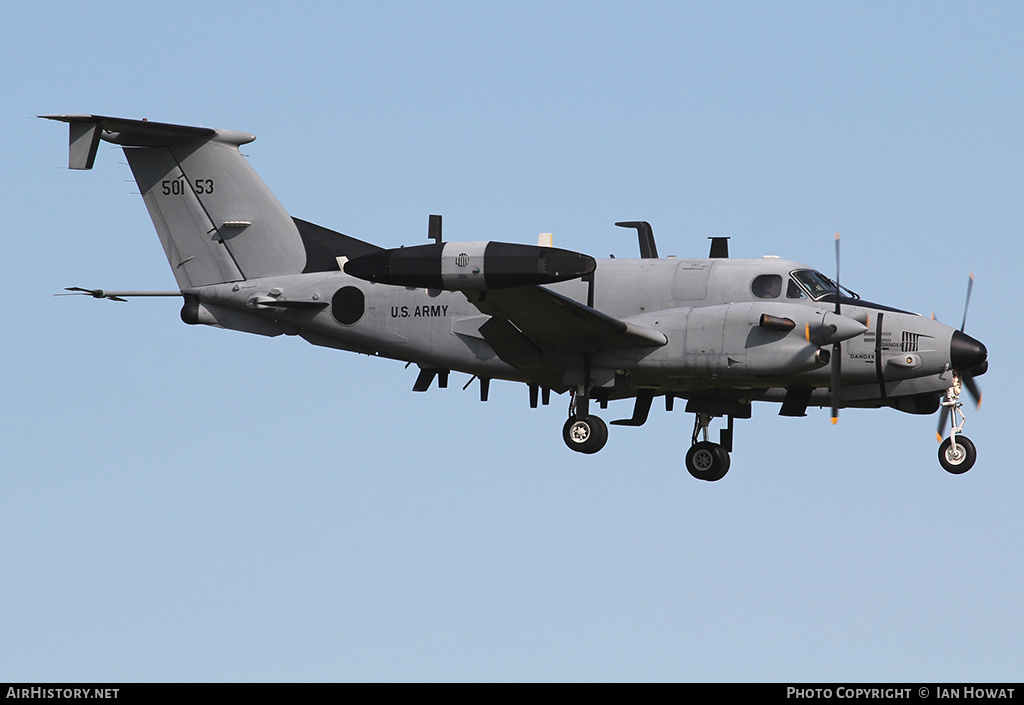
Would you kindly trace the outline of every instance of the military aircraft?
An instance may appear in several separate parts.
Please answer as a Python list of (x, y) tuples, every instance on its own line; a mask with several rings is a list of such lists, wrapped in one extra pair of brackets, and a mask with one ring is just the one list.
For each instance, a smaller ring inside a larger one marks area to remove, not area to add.
[[(116, 300), (137, 296), (182, 296), (182, 321), (270, 336), (298, 335), (311, 344), (404, 361), (420, 368), (412, 391), (425, 392), (435, 380), (444, 388), (453, 369), (479, 381), (480, 400), (487, 401), (491, 379), (526, 383), (532, 406), (549, 403), (551, 391), (569, 394), (568, 414), (561, 433), (568, 448), (588, 455), (604, 448), (609, 428), (591, 409), (615, 400), (634, 399), (632, 415), (611, 424), (641, 426), (659, 396), (670, 412), (678, 398), (695, 420), (685, 467), (694, 477), (714, 482), (729, 471), (734, 419), (750, 419), (753, 401), (779, 403), (782, 416), (805, 416), (809, 406), (831, 406), (834, 423), (841, 407), (894, 408), (911, 414), (939, 414), (939, 439), (951, 417), (951, 432), (939, 447), (940, 465), (953, 474), (965, 473), (976, 461), (976, 448), (963, 433), (962, 389), (980, 401), (975, 378), (987, 370), (986, 346), (964, 332), (929, 318), (864, 300), (839, 283), (839, 239), (836, 235), (836, 279), (802, 264), (776, 257), (733, 259), (728, 256), (728, 238), (712, 238), (707, 259), (659, 258), (651, 227), (641, 220), (616, 223), (638, 233), (639, 259), (600, 259), (554, 246), (544, 234), (536, 244), (442, 241), (441, 216), (429, 216), (428, 244), (386, 249), (288, 215), (238, 149), (256, 138), (244, 132), (93, 115), (49, 115), (70, 125), (69, 168), (92, 169), (100, 139), (122, 146), (176, 279), (178, 290), (149, 292), (70, 288), (69, 292)], [(726, 419), (717, 443), (709, 441), (709, 426), (716, 417)]]

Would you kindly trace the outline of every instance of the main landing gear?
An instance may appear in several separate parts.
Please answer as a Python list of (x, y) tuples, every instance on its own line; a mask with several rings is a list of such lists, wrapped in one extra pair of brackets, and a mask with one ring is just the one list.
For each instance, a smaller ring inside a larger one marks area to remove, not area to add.
[[(713, 443), (708, 440), (708, 427), (713, 417), (709, 414), (697, 413), (692, 438), (692, 445), (686, 455), (685, 461), (688, 472), (695, 478), (707, 481), (718, 481), (728, 472), (731, 463), (729, 452), (725, 445)], [(723, 432), (723, 439), (731, 445), (731, 437), (732, 427), (730, 418), (730, 424), (728, 430)], [(703, 440), (697, 441), (702, 434)]]
[(563, 440), (570, 449), (580, 453), (591, 454), (596, 453), (604, 447), (608, 439), (608, 428), (606, 424), (601, 418), (589, 414), (589, 397), (582, 395), (573, 394), (570, 400), (569, 417), (563, 427)]
[(953, 384), (946, 392), (946, 398), (941, 403), (944, 417), (948, 414), (951, 418), (951, 429), (950, 436), (941, 442), (938, 453), (939, 462), (946, 471), (955, 474), (963, 474), (972, 468), (976, 460), (977, 454), (976, 448), (971, 440), (960, 433), (966, 420), (959, 397), (961, 390), (961, 381), (958, 375), (954, 374), (953, 379)]
[(583, 416), (572, 416), (568, 419), (563, 427), (563, 439), (568, 447), (575, 451), (587, 454), (592, 454), (602, 450), (608, 439), (608, 428), (604, 421), (597, 416), (587, 415)]
[[(715, 481), (722, 479), (729, 470), (733, 427), (733, 415), (728, 415), (728, 427), (721, 431), (721, 444), (708, 441), (708, 427), (715, 416), (707, 413), (697, 413), (692, 438), (692, 445), (686, 454), (685, 462), (688, 472), (698, 480)], [(602, 419), (589, 413), (589, 396), (574, 391), (570, 397), (569, 416), (563, 427), (562, 434), (566, 446), (574, 451), (587, 454), (597, 453), (606, 445), (608, 438), (608, 427)], [(641, 416), (646, 419), (646, 409)]]

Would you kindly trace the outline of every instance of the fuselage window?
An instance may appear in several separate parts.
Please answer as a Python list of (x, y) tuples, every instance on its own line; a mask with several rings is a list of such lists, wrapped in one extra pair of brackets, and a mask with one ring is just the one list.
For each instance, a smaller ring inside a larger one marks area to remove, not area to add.
[(756, 277), (753, 281), (751, 287), (752, 292), (757, 298), (764, 299), (772, 299), (780, 297), (782, 286), (782, 276), (774, 274), (766, 274)]

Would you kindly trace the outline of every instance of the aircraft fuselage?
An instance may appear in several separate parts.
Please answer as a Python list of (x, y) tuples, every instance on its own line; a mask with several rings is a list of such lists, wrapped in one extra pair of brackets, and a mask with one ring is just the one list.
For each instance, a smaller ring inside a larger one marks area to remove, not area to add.
[[(532, 368), (515, 367), (501, 359), (479, 330), (488, 319), (461, 292), (375, 284), (339, 272), (290, 275), (215, 285), (186, 291), (201, 302), (203, 313), (188, 320), (269, 335), (298, 334), (314, 344), (411, 361), (425, 368), (456, 370), (481, 377), (537, 383), (560, 391), (578, 384), (586, 364), (597, 387), (617, 388), (617, 396), (631, 396), (628, 390), (643, 388), (679, 393), (749, 385), (750, 397), (777, 401), (794, 385), (820, 390), (819, 401), (826, 400), (830, 366), (817, 351), (832, 347), (820, 334), (835, 306), (831, 301), (816, 301), (789, 284), (792, 272), (810, 269), (804, 265), (783, 259), (600, 259), (592, 282), (578, 280), (549, 285), (551, 290), (608, 314), (665, 333), (666, 345), (596, 351), (588, 356), (577, 352), (543, 351)], [(842, 344), (843, 401), (855, 404), (947, 389), (953, 328), (922, 316), (852, 300), (842, 304), (842, 316), (864, 326)], [(776, 295), (751, 290), (754, 280), (774, 275), (791, 291), (779, 290)], [(758, 325), (763, 315), (794, 322), (790, 330)]]

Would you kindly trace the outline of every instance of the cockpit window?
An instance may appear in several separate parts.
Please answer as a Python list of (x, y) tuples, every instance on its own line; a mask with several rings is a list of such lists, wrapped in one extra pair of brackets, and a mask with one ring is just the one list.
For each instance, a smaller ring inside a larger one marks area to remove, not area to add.
[[(836, 285), (831, 279), (819, 272), (812, 270), (797, 270), (792, 273), (792, 277), (802, 285), (810, 295), (812, 299), (817, 300), (826, 295), (834, 295), (837, 289)], [(859, 299), (859, 295), (843, 286), (839, 286), (845, 296), (852, 298)]]
[(774, 299), (780, 296), (782, 288), (782, 276), (774, 274), (765, 274), (757, 277), (753, 280), (751, 287), (752, 292), (757, 298), (764, 299)]
[(806, 295), (796, 282), (792, 278), (788, 280), (787, 293), (787, 298), (792, 299), (802, 299), (806, 298)]
[(793, 277), (803, 285), (813, 299), (817, 299), (829, 293), (835, 293), (836, 289), (835, 284), (829, 279), (817, 271), (811, 270), (800, 270), (793, 273)]

